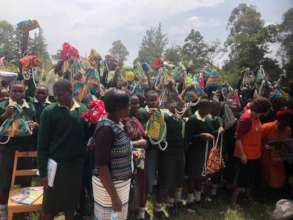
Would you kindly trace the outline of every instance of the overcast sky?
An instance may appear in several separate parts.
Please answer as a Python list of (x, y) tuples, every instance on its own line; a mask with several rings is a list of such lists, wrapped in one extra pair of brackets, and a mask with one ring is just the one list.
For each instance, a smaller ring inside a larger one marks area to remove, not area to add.
[(128, 64), (136, 57), (145, 30), (162, 22), (163, 31), (168, 34), (169, 42), (169, 46), (182, 44), (184, 39), (192, 28), (198, 29), (204, 36), (207, 41), (224, 40), (227, 34), (226, 28), (228, 19), (232, 9), (236, 7), (242, 2), (249, 4), (255, 5), (262, 15), (266, 23), (281, 23), (283, 13), (293, 6), (293, 0), (249, 0), (245, 1), (235, 0), (0, 0), (0, 19), (4, 19), (13, 24), (25, 19), (34, 19), (38, 20), (44, 32), (50, 54), (54, 54), (62, 46), (63, 42), (68, 42), (77, 47), (81, 55), (88, 55), (90, 49), (94, 48), (103, 55), (107, 54), (111, 45), (114, 40), (121, 40), (129, 50), (130, 54), (128, 58)]

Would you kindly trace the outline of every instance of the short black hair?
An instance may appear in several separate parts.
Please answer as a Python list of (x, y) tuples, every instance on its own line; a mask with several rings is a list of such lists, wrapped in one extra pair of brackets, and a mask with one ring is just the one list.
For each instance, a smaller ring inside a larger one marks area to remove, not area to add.
[(148, 98), (154, 96), (158, 96), (159, 98), (159, 92), (155, 90), (148, 90), (146, 93), (146, 98)]
[(25, 87), (24, 83), (22, 81), (18, 81), (17, 80), (10, 82), (9, 87), (10, 90), (13, 86), (17, 85), (21, 85)]
[(36, 89), (39, 88), (44, 88), (48, 90), (48, 86), (44, 84), (38, 84), (37, 86), (36, 84)]
[(124, 90), (115, 89), (111, 89), (104, 95), (103, 100), (105, 104), (105, 108), (108, 113), (111, 114), (117, 112), (122, 109), (128, 108), (129, 104), (130, 101), (129, 96)]
[(257, 96), (259, 97), (254, 98), (251, 104), (251, 110), (255, 112), (256, 113), (264, 113), (268, 112), (271, 108), (271, 103), (268, 99), (261, 96)]
[(57, 90), (65, 92), (72, 93), (73, 90), (71, 82), (67, 80), (63, 79), (58, 81), (54, 84), (53, 89), (53, 90)]
[(204, 98), (200, 100), (197, 105), (197, 109), (204, 108), (208, 108), (212, 106), (212, 104), (210, 100), (205, 98)]

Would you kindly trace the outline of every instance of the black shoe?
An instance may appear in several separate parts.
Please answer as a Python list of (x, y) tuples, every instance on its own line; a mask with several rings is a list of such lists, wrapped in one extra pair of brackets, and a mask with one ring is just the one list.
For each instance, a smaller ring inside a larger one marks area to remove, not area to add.
[(178, 217), (179, 208), (179, 204), (177, 203), (176, 202), (172, 208), (171, 206), (171, 215), (174, 217)]
[(83, 216), (81, 214), (77, 213), (76, 215), (75, 213), (74, 220), (83, 220)]

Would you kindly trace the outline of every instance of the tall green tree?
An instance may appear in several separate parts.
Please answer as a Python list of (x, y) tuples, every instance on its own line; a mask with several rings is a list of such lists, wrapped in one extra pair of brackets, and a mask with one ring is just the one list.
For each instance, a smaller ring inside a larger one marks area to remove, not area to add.
[(145, 35), (143, 38), (140, 49), (139, 49), (137, 61), (141, 62), (145, 62), (152, 63), (155, 58), (157, 57), (161, 57), (168, 42), (167, 34), (163, 33), (161, 24), (159, 24), (157, 28), (153, 28), (153, 27), (146, 31)]
[(14, 26), (9, 23), (8, 22), (3, 20), (4, 21), (0, 21), (0, 57), (5, 55), (6, 61), (10, 62), (11, 61), (15, 61), (18, 57), (17, 43), (16, 36), (16, 32)]
[(286, 70), (287, 76), (293, 79), (293, 31), (293, 8), (291, 8), (285, 13), (283, 17), (283, 21), (280, 26), (280, 35), (281, 47), (283, 54), (283, 61), (284, 69)]
[(36, 55), (41, 58), (44, 65), (47, 66), (51, 65), (52, 64), (49, 53), (48, 54), (47, 48), (47, 44), (44, 37), (43, 33), (43, 29), (40, 28), (37, 34), (36, 32), (33, 39), (30, 39), (29, 46), (29, 52)]
[(215, 50), (214, 46), (210, 46), (205, 42), (203, 37), (200, 32), (193, 29), (192, 29), (188, 36), (186, 38), (183, 45), (182, 50), (183, 64), (194, 73), (199, 71), (199, 70), (203, 65), (211, 63), (211, 58), (210, 60), (211, 55)]
[(168, 48), (165, 50), (164, 57), (167, 61), (174, 65), (178, 65), (181, 61), (182, 60), (181, 57), (181, 47), (179, 46), (175, 46)]
[(124, 44), (123, 44), (121, 40), (117, 40), (112, 43), (112, 47), (109, 51), (112, 56), (120, 63), (124, 63), (122, 62), (126, 61), (127, 57), (129, 54), (128, 50), (127, 49)]
[(267, 52), (268, 48), (263, 34), (264, 22), (261, 18), (261, 14), (257, 11), (255, 7), (242, 3), (232, 11), (228, 22), (228, 26), (230, 33), (226, 42), (226, 46), (230, 52), (229, 57), (231, 62), (233, 62), (239, 67), (250, 67), (254, 68), (259, 64), (261, 60)]
[[(269, 47), (270, 43), (276, 42), (277, 30), (277, 26), (273, 25), (265, 26), (262, 18), (260, 13), (256, 10), (255, 6), (253, 6), (242, 3), (237, 7), (233, 9), (229, 18), (228, 23), (229, 35), (225, 43), (226, 48), (229, 53), (229, 60), (225, 63), (224, 69), (230, 74), (237, 74), (237, 76), (230, 77), (236, 80), (239, 76), (239, 72), (244, 68), (249, 67), (252, 69), (254, 69), (258, 67), (260, 63), (269, 64), (267, 67), (272, 67), (272, 63), (278, 65), (274, 60), (269, 60), (269, 58), (264, 59), (266, 55), (270, 53)], [(266, 66), (264, 66), (265, 70)]]

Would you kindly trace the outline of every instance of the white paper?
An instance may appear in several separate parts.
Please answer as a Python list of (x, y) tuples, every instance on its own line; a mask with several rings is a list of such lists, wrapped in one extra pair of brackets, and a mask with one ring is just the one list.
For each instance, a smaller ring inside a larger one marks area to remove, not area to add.
[(49, 158), (47, 167), (48, 181), (48, 185), (49, 187), (53, 187), (54, 186), (54, 182), (57, 169), (57, 162), (52, 159), (50, 159)]

